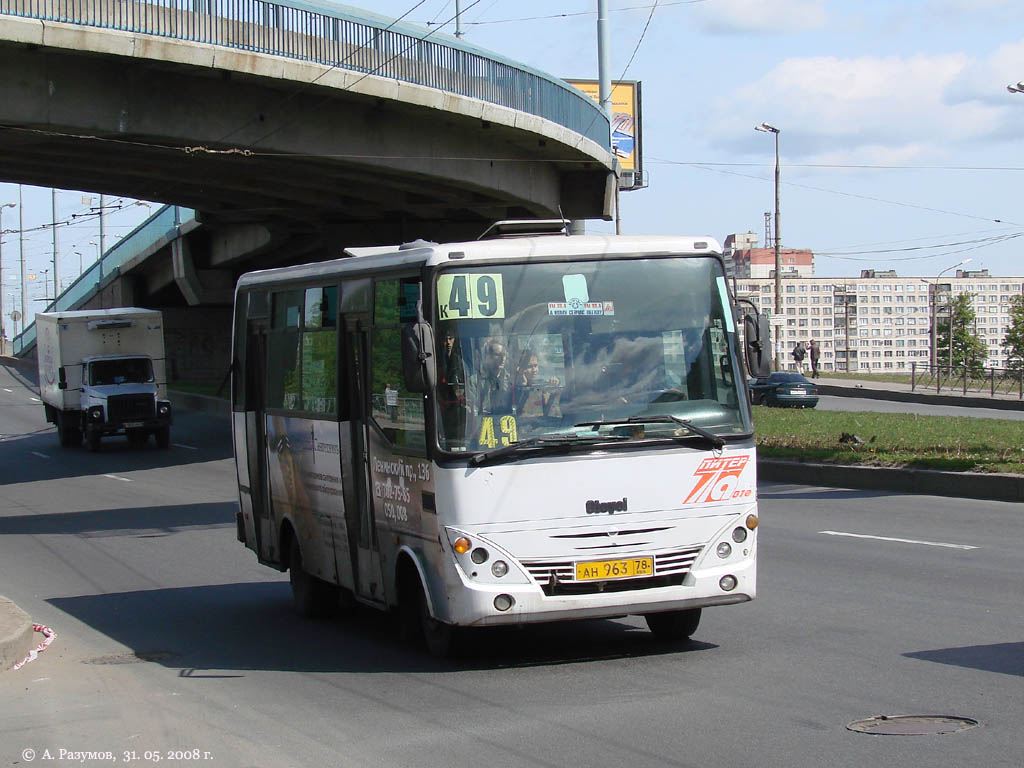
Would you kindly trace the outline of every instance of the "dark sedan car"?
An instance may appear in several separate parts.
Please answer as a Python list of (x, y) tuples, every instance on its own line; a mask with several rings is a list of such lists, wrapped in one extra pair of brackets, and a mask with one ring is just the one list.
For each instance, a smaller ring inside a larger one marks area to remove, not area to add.
[(752, 403), (776, 406), (814, 407), (818, 404), (818, 391), (816, 386), (799, 373), (775, 372), (766, 377), (751, 380), (749, 384)]

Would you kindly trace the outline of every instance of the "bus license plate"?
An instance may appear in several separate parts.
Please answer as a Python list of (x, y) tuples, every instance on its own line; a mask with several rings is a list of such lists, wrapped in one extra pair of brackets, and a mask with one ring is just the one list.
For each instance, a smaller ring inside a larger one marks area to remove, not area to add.
[(124, 422), (123, 427), (127, 429), (130, 428), (137, 428), (143, 426), (143, 422)]
[(615, 560), (582, 562), (575, 563), (575, 576), (577, 581), (604, 580), (653, 576), (653, 558), (648, 557)]

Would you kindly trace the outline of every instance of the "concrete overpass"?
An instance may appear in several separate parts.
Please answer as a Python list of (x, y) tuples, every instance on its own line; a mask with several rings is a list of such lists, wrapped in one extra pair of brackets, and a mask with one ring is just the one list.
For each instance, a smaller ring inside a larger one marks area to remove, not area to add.
[(300, 2), (196, 0), (185, 9), (176, 0), (148, 2), (129, 0), (0, 0), (0, 169), (5, 181), (82, 190), (167, 202), (195, 211), (192, 229), (142, 259), (123, 263), (107, 289), (86, 302), (174, 307), (226, 307), (235, 278), (248, 269), (331, 258), (344, 246), (398, 242), (418, 237), (440, 240), (476, 237), (493, 219), (561, 215), (578, 219), (611, 217), (614, 194), (614, 160), (609, 151), (608, 122), (590, 99), (558, 79), (451, 38), (353, 9)]

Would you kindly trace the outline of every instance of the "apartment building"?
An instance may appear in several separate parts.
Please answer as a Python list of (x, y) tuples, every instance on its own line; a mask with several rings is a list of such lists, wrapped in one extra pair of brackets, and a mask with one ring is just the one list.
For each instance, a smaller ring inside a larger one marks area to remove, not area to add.
[[(910, 371), (913, 362), (925, 367), (931, 363), (931, 320), (946, 318), (951, 297), (972, 293), (976, 320), (973, 331), (988, 348), (987, 367), (1004, 368), (1006, 359), (1001, 344), (1010, 325), (1010, 297), (1021, 294), (1024, 278), (999, 278), (990, 276), (987, 270), (973, 271), (958, 270), (955, 277), (901, 277), (894, 271), (863, 271), (860, 278), (795, 277), (783, 275), (782, 287), (785, 322), (781, 342), (786, 368), (794, 368), (790, 353), (797, 341), (817, 340), (821, 348), (820, 369), (863, 372)], [(738, 268), (734, 285), (738, 297), (752, 299), (763, 312), (772, 313), (775, 305), (774, 278), (740, 277)], [(945, 364), (944, 349), (938, 349), (938, 364)]]

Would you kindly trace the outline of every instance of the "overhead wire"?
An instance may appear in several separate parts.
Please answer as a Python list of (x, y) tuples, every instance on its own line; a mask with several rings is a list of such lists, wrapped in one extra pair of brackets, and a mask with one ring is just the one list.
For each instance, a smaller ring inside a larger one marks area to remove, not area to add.
[[(564, 19), (582, 16), (596, 16), (596, 11), (580, 11), (543, 15), (484, 21), (462, 22), (467, 26), (481, 26), (495, 24), (515, 23), (533, 21), (542, 21)], [(661, 7), (691, 5), (709, 2), (713, 0), (676, 0), (660, 3)], [(646, 10), (660, 4), (656, 1), (653, 5), (640, 5), (609, 9), (611, 13), (625, 12), (639, 10)], [(425, 26), (430, 26), (433, 22), (426, 22)]]

